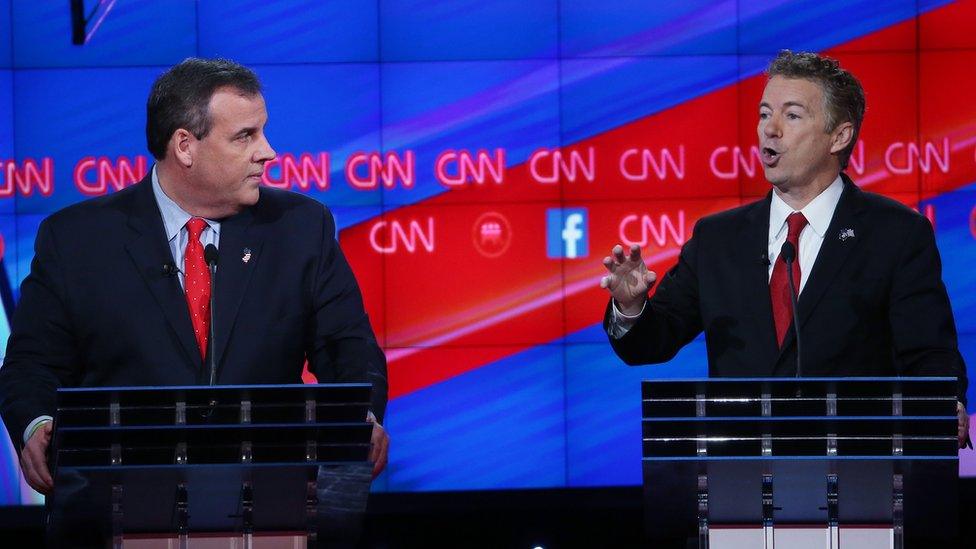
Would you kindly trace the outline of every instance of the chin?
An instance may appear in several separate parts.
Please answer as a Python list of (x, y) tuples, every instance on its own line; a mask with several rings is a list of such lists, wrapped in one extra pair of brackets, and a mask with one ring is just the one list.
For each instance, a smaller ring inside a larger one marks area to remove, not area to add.
[(774, 186), (781, 189), (789, 182), (789, 178), (775, 169), (764, 168), (764, 176), (769, 183)]
[(242, 207), (246, 207), (255, 205), (259, 201), (260, 195), (259, 189), (256, 186), (253, 190), (248, 192), (243, 195), (240, 204)]

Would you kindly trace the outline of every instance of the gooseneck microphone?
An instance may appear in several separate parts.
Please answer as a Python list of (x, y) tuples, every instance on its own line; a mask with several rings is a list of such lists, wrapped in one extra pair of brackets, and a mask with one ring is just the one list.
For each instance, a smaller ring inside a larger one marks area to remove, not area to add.
[(215, 346), (215, 283), (216, 269), (218, 257), (218, 251), (215, 245), (211, 243), (206, 246), (204, 252), (204, 259), (208, 266), (210, 273), (210, 297), (209, 308), (210, 312), (209, 335), (210, 348), (209, 351), (209, 385), (215, 385), (216, 375)]
[(802, 364), (801, 360), (802, 352), (797, 303), (797, 292), (794, 281), (793, 274), (793, 265), (796, 258), (796, 250), (793, 244), (787, 240), (783, 245), (781, 249), (781, 255), (783, 258), (786, 266), (792, 307), (793, 325), (795, 334), (797, 351), (796, 356), (796, 377), (801, 377), (802, 373)]

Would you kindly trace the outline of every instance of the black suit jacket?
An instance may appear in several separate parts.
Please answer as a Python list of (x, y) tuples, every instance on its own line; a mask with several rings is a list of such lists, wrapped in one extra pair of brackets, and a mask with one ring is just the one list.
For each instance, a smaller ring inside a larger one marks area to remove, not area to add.
[[(177, 277), (164, 275), (163, 266), (173, 261), (149, 175), (143, 181), (120, 192), (70, 206), (46, 218), (38, 230), (30, 275), (24, 280), (0, 377), (0, 411), (14, 442), (20, 445), (26, 424), (41, 415), (55, 415), (55, 389), (62, 386), (155, 386), (207, 384), (208, 376), (194, 337), (184, 294)], [(215, 283), (214, 340), (210, 346), (216, 360), (218, 384), (300, 383), (304, 359), (321, 382), (373, 382), (373, 412), (381, 419), (386, 405), (386, 362), (368, 322), (357, 283), (335, 239), (334, 219), (322, 204), (295, 193), (261, 187), (258, 204), (222, 221)], [(245, 249), (250, 249), (250, 258), (244, 262)]]
[[(930, 222), (920, 214), (890, 199), (860, 190), (844, 175), (844, 189), (817, 258), (799, 298), (798, 309), (802, 341), (803, 376), (874, 376), (919, 375), (959, 376), (959, 399), (965, 403), (966, 371), (958, 348), (954, 321), (941, 274), (941, 263)], [(764, 200), (702, 218), (683, 247), (677, 264), (664, 276), (640, 318), (622, 339), (609, 338), (617, 355), (630, 365), (665, 362), (704, 330), (711, 377), (766, 377), (795, 375), (796, 351), (794, 327), (787, 332), (782, 348), (776, 343), (766, 261), (771, 192)], [(853, 230), (854, 237), (840, 238), (847, 229)], [(612, 312), (609, 305), (604, 323), (608, 326)]]

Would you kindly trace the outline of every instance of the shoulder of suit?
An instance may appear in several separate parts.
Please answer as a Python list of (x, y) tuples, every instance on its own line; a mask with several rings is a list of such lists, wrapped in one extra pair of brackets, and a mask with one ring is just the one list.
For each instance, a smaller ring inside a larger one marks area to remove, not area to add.
[(740, 225), (746, 217), (752, 214), (759, 213), (756, 211), (762, 208), (763, 199), (747, 204), (707, 215), (699, 219), (697, 226), (699, 230), (714, 230), (721, 231), (730, 230)]
[(66, 226), (73, 230), (83, 230), (88, 227), (93, 227), (103, 222), (124, 221), (127, 216), (127, 209), (135, 197), (138, 185), (133, 185), (122, 190), (101, 196), (88, 199), (65, 207), (53, 213), (45, 219), (45, 223), (55, 227)]
[(257, 206), (261, 210), (272, 212), (285, 212), (320, 216), (328, 210), (327, 206), (315, 199), (297, 192), (268, 187), (261, 187), (259, 200)]
[(928, 219), (916, 210), (889, 197), (867, 191), (861, 190), (857, 193), (862, 212), (870, 217), (870, 223), (881, 226), (894, 227), (900, 226), (907, 227), (923, 225), (929, 225)]

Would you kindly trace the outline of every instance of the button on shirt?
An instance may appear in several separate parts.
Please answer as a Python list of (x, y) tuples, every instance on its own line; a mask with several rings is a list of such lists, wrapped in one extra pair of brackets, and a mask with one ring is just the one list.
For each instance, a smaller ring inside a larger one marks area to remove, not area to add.
[[(830, 185), (800, 211), (808, 221), (799, 236), (798, 259), (801, 267), (800, 282), (797, 292), (801, 293), (811, 272), (838, 203), (843, 192), (843, 181), (839, 175)], [(771, 278), (775, 263), (788, 234), (786, 218), (795, 211), (773, 191), (770, 205), (768, 247), (768, 277)], [(624, 336), (635, 323), (640, 314), (630, 317), (623, 316), (614, 303), (612, 308), (613, 313), (607, 332), (613, 337), (618, 339)]]
[[(185, 225), (193, 216), (185, 211), (170, 198), (165, 193), (160, 186), (155, 166), (154, 165), (151, 178), (153, 191), (162, 217), (164, 228), (174, 263), (179, 267), (178, 277), (182, 288), (185, 284), (184, 278), (185, 268), (184, 256), (189, 234)], [(208, 226), (203, 229), (200, 238), (201, 243), (204, 248), (210, 243), (219, 248), (220, 223), (209, 219), (205, 219)]]

